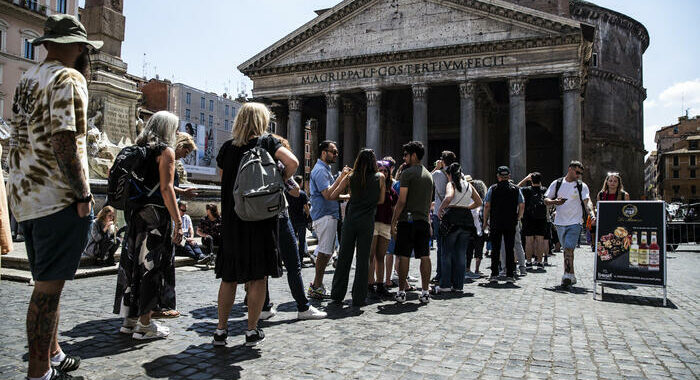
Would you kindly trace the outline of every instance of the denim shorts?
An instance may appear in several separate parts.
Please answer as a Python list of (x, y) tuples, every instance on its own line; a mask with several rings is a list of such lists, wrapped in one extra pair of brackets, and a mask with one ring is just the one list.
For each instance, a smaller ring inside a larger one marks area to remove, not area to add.
[(86, 246), (90, 221), (89, 215), (83, 218), (78, 217), (76, 204), (72, 204), (62, 210), (50, 215), (21, 222), (32, 278), (37, 281), (72, 280), (80, 263), (80, 258)]
[(575, 224), (573, 225), (563, 226), (557, 225), (556, 227), (559, 240), (563, 248), (568, 249), (575, 249), (578, 243), (582, 227), (582, 224)]

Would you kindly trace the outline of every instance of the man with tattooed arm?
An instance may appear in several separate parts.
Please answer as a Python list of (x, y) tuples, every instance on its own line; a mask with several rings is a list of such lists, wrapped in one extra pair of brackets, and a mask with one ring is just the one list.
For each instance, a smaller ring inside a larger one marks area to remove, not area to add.
[(31, 41), (34, 46), (43, 45), (47, 50), (47, 58), (24, 74), (15, 92), (13, 106), (13, 118), (9, 157), (9, 196), (12, 212), (23, 228), (28, 258), (35, 285), (30, 301), (26, 320), (29, 354), (28, 379), (83, 379), (67, 374), (79, 368), (80, 358), (64, 354), (57, 341), (60, 297), (65, 281), (73, 279), (86, 243), (93, 198), (89, 188), (86, 142), (88, 96), (87, 83), (90, 47), (98, 49), (103, 45), (103, 41), (89, 41), (84, 27), (74, 16), (56, 13), (47, 19), (43, 36)]

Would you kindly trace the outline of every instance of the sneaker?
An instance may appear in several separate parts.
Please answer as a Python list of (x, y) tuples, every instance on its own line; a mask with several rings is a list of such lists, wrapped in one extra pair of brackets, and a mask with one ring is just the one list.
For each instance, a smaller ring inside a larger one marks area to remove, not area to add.
[(227, 331), (224, 331), (220, 334), (218, 334), (216, 330), (213, 336), (212, 344), (215, 346), (225, 346), (227, 342)]
[(491, 283), (498, 283), (498, 277), (500, 276), (497, 276), (491, 275), (488, 280), (490, 284)]
[(529, 261), (527, 263), (526, 261), (526, 266), (527, 268), (531, 268), (533, 267), (533, 263)]
[(337, 256), (334, 256), (332, 260), (332, 264), (333, 268), (337, 268), (337, 264), (338, 260)]
[(433, 277), (430, 281), (430, 284), (437, 284), (439, 283), (439, 279), (437, 277)]
[(505, 281), (507, 282), (505, 283), (515, 283), (515, 281), (514, 277), (506, 277)]
[(453, 287), (452, 289), (451, 287), (451, 292), (459, 294), (462, 294), (463, 293), (463, 289), (457, 289)]
[(370, 295), (371, 296), (376, 294), (376, 292), (377, 284), (368, 284), (368, 295)]
[(465, 279), (476, 279), (480, 278), (480, 275), (475, 273), (471, 271), (467, 271), (465, 274), (464, 280)]
[(405, 291), (398, 291), (395, 296), (395, 298), (396, 302), (401, 303), (407, 302), (406, 301), (406, 295)]
[(58, 371), (59, 370), (51, 369), (50, 380), (84, 380), (84, 376), (72, 376), (67, 373)]
[(377, 296), (382, 297), (387, 297), (391, 295), (391, 294), (387, 289), (384, 283), (379, 283), (377, 284), (376, 285), (376, 292)]
[(442, 288), (438, 285), (435, 285), (432, 289), (432, 293), (437, 295), (442, 293), (446, 293), (450, 291), (450, 288)]
[(520, 267), (520, 276), (527, 276), (527, 271), (526, 267)]
[(544, 263), (540, 262), (536, 264), (537, 268), (540, 269), (544, 269)]
[(202, 265), (210, 263), (211, 259), (211, 255), (202, 255), (197, 261), (196, 263)]
[(64, 359), (59, 363), (55, 363), (51, 360), (51, 367), (56, 370), (63, 373), (74, 371), (78, 369), (80, 365), (81, 361), (79, 356), (66, 355)]
[(125, 318), (121, 327), (119, 331), (120, 333), (129, 334), (133, 334), (135, 328), (138, 320), (137, 318)]
[(399, 276), (398, 278), (398, 273), (394, 270), (392, 273), (391, 280), (395, 282), (398, 282)]
[(315, 266), (316, 264), (317, 255), (316, 255), (315, 251), (310, 251), (308, 254), (309, 258), (310, 258), (313, 265)]
[(272, 303), (270, 303), (268, 309), (269, 310), (262, 310), (259, 319), (261, 320), (265, 320), (269, 319), (273, 317), (277, 314), (277, 310), (276, 306)]
[(317, 288), (313, 286), (313, 282), (309, 286), (307, 293), (309, 298), (317, 299), (321, 300), (326, 299), (329, 297), (325, 288), (323, 285)]
[(423, 304), (428, 304), (430, 301), (430, 294), (427, 292), (423, 292), (419, 297), (419, 301)]
[(317, 309), (313, 306), (309, 306), (309, 307), (310, 308), (305, 311), (299, 311), (297, 315), (297, 319), (302, 320), (311, 320), (322, 319), (327, 317), (327, 313), (319, 310)]
[(409, 275), (407, 275), (407, 281), (410, 282), (417, 282), (418, 280), (418, 278), (413, 277)]
[(167, 327), (161, 325), (152, 320), (149, 325), (144, 325), (140, 323), (142, 322), (137, 322), (136, 326), (132, 335), (132, 338), (139, 340), (156, 339), (160, 338), (164, 338), (168, 336), (170, 331)]
[(246, 341), (245, 345), (250, 347), (256, 345), (260, 343), (265, 340), (265, 335), (261, 328), (257, 328), (253, 330), (249, 330), (245, 332), (245, 337)]
[(576, 279), (574, 275), (575, 274), (565, 273), (564, 274), (562, 277), (562, 280), (561, 285), (567, 287), (575, 284), (576, 283)]

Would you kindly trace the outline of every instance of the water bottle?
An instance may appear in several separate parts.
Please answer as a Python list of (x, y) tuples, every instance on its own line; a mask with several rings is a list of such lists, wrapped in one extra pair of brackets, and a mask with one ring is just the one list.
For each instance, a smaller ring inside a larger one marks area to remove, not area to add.
[(409, 223), (413, 223), (413, 217), (411, 212), (407, 212), (407, 222)]

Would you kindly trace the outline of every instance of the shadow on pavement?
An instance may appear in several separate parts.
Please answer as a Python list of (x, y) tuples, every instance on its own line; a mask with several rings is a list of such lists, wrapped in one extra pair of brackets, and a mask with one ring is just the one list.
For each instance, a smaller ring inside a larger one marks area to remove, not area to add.
[(61, 332), (61, 335), (72, 338), (90, 338), (78, 341), (61, 341), (61, 346), (64, 351), (79, 356), (84, 359), (114, 355), (141, 349), (149, 341), (141, 341), (133, 339), (130, 334), (123, 334), (118, 332), (121, 326), (122, 318), (108, 318), (110, 319), (93, 320), (76, 325), (70, 330)]
[[(213, 305), (195, 309), (190, 311), (190, 316), (195, 319), (211, 319), (218, 320), (218, 314), (217, 305)], [(244, 317), (246, 314), (245, 308), (243, 304), (239, 303), (234, 305), (229, 316), (231, 318), (235, 318)]]
[(556, 285), (558, 286), (548, 287), (542, 288), (542, 289), (553, 292), (560, 293), (583, 294), (587, 294), (592, 293), (592, 290), (586, 288), (574, 286), (568, 287), (564, 287), (560, 285)]
[[(604, 302), (617, 303), (631, 304), (643, 306), (659, 307), (664, 308), (663, 303), (663, 297), (653, 297), (641, 296), (625, 294), (620, 294), (610, 293), (606, 292), (600, 300)], [(667, 298), (667, 304), (666, 308), (674, 309), (678, 309), (677, 305), (674, 304), (671, 300)], [(605, 287), (607, 288), (610, 286), (606, 285)]]
[(378, 306), (378, 314), (389, 315), (396, 315), (406, 313), (415, 312), (423, 305), (415, 302), (400, 303), (396, 302), (391, 304), (382, 305)]
[(444, 292), (446, 293), (435, 294), (431, 294), (431, 297), (436, 300), (449, 300), (463, 298), (474, 297), (474, 293), (468, 292), (464, 292), (460, 293), (456, 292)]
[[(193, 331), (197, 332), (201, 336), (205, 336), (212, 337), (217, 327), (218, 322), (216, 319), (212, 321), (206, 321), (196, 322), (189, 326), (186, 330), (189, 331)], [(228, 332), (237, 331), (244, 331), (247, 327), (247, 320), (245, 319), (243, 320), (235, 320), (233, 321), (229, 320), (228, 325)]]
[(237, 379), (241, 377), (241, 367), (235, 364), (245, 361), (261, 358), (259, 351), (254, 348), (247, 347), (242, 344), (234, 346), (213, 347), (210, 343), (196, 345), (192, 345), (178, 354), (165, 355), (143, 364), (147, 376), (155, 378), (182, 379)]
[(493, 283), (487, 282), (485, 283), (479, 283), (478, 286), (486, 288), (505, 289), (520, 289), (521, 287), (513, 283)]

